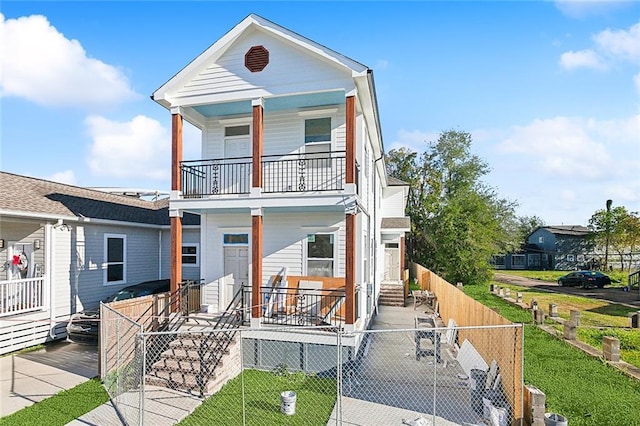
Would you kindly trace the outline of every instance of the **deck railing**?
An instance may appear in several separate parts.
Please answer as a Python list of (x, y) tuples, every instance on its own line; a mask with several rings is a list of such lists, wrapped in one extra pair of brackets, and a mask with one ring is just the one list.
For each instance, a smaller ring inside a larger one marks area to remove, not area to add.
[[(262, 157), (262, 192), (269, 193), (304, 192), (334, 191), (344, 189), (345, 179), (345, 151), (340, 151), (300, 154), (271, 155)], [(252, 175), (252, 157), (247, 157), (185, 161), (181, 162), (182, 190), (183, 198), (200, 198), (212, 195), (250, 194)]]
[(305, 154), (275, 155), (262, 157), (263, 176), (262, 180), (263, 192), (268, 193), (297, 192), (310, 192), (343, 190), (345, 181), (345, 151), (340, 151)]
[(184, 161), (181, 164), (182, 180), (182, 190), (184, 198), (198, 198), (209, 195), (242, 194), (249, 194), (251, 186), (252, 160), (251, 157), (241, 157), (239, 158), (215, 159), (206, 160)]
[[(344, 322), (344, 312), (345, 293), (344, 289), (317, 289), (295, 288), (283, 288), (275, 290), (270, 287), (262, 287), (261, 292), (263, 297), (261, 324), (268, 324), (294, 326), (320, 326), (324, 325), (341, 326)], [(244, 287), (243, 301), (251, 301), (251, 287)]]
[(5, 316), (40, 310), (44, 308), (44, 277), (38, 277), (36, 278), (30, 278), (8, 281), (0, 281), (0, 316)]

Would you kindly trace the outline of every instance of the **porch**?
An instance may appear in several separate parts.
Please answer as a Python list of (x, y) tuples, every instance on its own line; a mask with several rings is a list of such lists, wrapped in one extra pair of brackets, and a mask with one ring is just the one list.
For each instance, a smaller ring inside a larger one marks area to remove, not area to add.
[[(335, 191), (345, 190), (346, 162), (346, 151), (332, 151), (315, 153), (271, 155), (262, 156), (260, 163), (262, 171), (260, 189), (262, 193), (284, 193), (293, 192), (297, 193)], [(254, 170), (252, 157), (240, 157), (236, 158), (224, 158), (184, 161), (180, 163), (181, 179), (181, 190), (184, 198), (200, 198), (217, 195), (250, 194)]]
[(42, 310), (45, 308), (45, 276), (39, 277), (0, 281), (0, 317), (20, 314)]

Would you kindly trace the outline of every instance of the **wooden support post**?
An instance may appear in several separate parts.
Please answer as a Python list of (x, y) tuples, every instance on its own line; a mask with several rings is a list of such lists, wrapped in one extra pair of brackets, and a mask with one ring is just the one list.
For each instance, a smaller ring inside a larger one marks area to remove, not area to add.
[(257, 188), (262, 188), (262, 167), (263, 145), (263, 107), (261, 102), (254, 103), (253, 110), (253, 117), (252, 156), (252, 187)]
[(346, 295), (345, 320), (346, 324), (355, 324), (355, 296), (355, 248), (356, 214), (346, 214), (346, 228), (345, 255), (346, 259), (345, 264), (345, 291)]
[[(170, 248), (170, 290), (173, 294), (177, 293), (179, 284), (182, 280), (182, 218), (180, 213), (170, 218), (170, 231), (171, 235)], [(171, 166), (171, 191), (181, 191), (182, 187), (181, 172), (182, 150), (183, 152), (183, 120), (180, 114), (176, 113), (172, 115), (172, 142), (171, 151), (172, 155)], [(171, 309), (174, 313), (178, 310), (180, 305), (179, 294)]]
[(262, 311), (261, 299), (262, 277), (263, 222), (263, 218), (262, 215), (252, 215), (252, 303), (251, 318), (260, 318)]

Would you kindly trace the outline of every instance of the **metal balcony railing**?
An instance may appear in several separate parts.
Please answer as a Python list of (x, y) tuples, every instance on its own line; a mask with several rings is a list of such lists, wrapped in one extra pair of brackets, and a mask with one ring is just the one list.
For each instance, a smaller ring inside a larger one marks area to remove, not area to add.
[(249, 194), (251, 186), (252, 160), (251, 157), (185, 161), (181, 162), (182, 186), (182, 190), (184, 198), (198, 198), (210, 195), (241, 194)]
[(340, 151), (303, 154), (262, 156), (262, 164), (263, 172), (262, 181), (263, 193), (334, 191), (344, 189), (345, 177), (345, 151)]

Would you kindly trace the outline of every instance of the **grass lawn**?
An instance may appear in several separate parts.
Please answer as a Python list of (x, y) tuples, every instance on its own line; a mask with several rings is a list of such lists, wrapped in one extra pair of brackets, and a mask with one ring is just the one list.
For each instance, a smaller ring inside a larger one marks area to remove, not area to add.
[(49, 426), (64, 425), (68, 423), (108, 401), (109, 398), (100, 381), (98, 378), (94, 378), (73, 388), (62, 391), (53, 396), (0, 419), (0, 425), (4, 426), (45, 425)]
[[(191, 414), (178, 424), (183, 425), (234, 425), (243, 424), (243, 406), (247, 425), (326, 425), (336, 401), (336, 380), (327, 378), (320, 378), (302, 373), (288, 373), (283, 369), (272, 372), (253, 370), (246, 370), (240, 375), (230, 381), (218, 392), (209, 398)], [(295, 414), (290, 416), (280, 413), (281, 404), (280, 395), (282, 391), (294, 391), (297, 395)]]
[(640, 425), (640, 382), (626, 376), (600, 360), (591, 357), (572, 347), (560, 339), (552, 336), (531, 324), (531, 316), (529, 312), (508, 303), (490, 293), (487, 285), (464, 286), (466, 293), (487, 306), (499, 309), (501, 314), (512, 321), (524, 323), (524, 382), (534, 386), (546, 393), (547, 411), (561, 414), (568, 417), (570, 426), (580, 425), (599, 426)]

